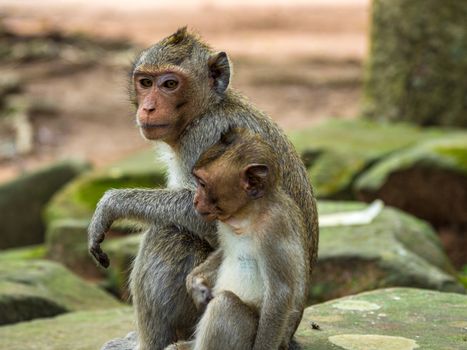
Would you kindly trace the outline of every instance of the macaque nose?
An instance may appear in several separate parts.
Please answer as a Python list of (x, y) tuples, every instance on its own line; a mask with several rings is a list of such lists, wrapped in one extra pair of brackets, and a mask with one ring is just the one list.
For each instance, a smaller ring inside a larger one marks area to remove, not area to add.
[(146, 113), (150, 113), (155, 111), (155, 107), (143, 107), (143, 109)]

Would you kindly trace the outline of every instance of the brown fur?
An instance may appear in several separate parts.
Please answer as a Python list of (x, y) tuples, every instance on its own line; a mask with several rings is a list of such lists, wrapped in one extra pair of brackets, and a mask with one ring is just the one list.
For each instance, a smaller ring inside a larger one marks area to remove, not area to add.
[[(235, 293), (228, 291), (213, 291), (221, 264), (225, 263), (223, 254), (231, 249), (232, 238), (225, 240), (221, 239), (221, 246), (202, 264), (196, 268), (187, 276), (187, 288), (198, 307), (207, 308), (200, 322), (195, 341), (190, 344), (183, 344), (187, 348), (208, 350), (223, 349), (270, 349), (287, 348), (303, 312), (306, 297), (304, 284), (307, 279), (308, 261), (302, 248), (306, 239), (305, 226), (299, 209), (282, 190), (278, 183), (277, 174), (277, 156), (269, 145), (264, 142), (257, 136), (244, 131), (233, 130), (201, 156), (195, 167), (194, 173), (197, 177), (198, 183), (194, 201), (196, 209), (206, 218), (219, 220), (227, 224), (235, 235), (244, 235), (251, 238), (251, 245), (255, 245), (257, 254), (254, 258), (264, 280), (264, 300), (260, 303), (244, 303)], [(253, 287), (244, 282), (239, 289), (245, 290)], [(230, 142), (224, 142), (227, 136)]]

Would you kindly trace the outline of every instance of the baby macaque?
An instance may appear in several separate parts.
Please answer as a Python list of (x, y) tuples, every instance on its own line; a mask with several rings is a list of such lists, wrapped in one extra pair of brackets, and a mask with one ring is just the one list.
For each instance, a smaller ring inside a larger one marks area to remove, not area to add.
[(306, 296), (309, 258), (305, 251), (306, 231), (301, 212), (296, 203), (282, 189), (280, 176), (281, 156), (257, 135), (242, 129), (232, 129), (222, 136), (221, 140), (202, 154), (192, 170), (198, 184), (194, 200), (195, 209), (207, 221), (217, 220), (219, 243), (219, 248), (209, 256), (207, 260), (193, 270), (187, 277), (187, 288), (197, 307), (205, 311), (198, 325), (194, 341), (176, 344), (178, 349), (213, 350), (226, 349), (237, 350), (288, 349), (294, 333), (302, 317)]

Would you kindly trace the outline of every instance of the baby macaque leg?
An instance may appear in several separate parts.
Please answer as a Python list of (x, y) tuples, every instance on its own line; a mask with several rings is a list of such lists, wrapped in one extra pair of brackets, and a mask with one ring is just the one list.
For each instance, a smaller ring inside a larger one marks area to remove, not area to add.
[(258, 315), (257, 311), (242, 302), (240, 298), (233, 293), (228, 291), (223, 291), (211, 300), (197, 327), (194, 350), (217, 350), (221, 349), (238, 350), (247, 350), (252, 348), (254, 343), (258, 325)]

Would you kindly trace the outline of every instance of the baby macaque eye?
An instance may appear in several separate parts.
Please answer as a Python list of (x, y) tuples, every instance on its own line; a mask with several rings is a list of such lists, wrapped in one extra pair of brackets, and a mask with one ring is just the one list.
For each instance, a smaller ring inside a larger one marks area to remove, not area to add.
[(205, 182), (201, 179), (200, 178), (195, 176), (196, 183), (202, 188), (205, 188), (206, 186)]

